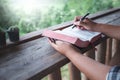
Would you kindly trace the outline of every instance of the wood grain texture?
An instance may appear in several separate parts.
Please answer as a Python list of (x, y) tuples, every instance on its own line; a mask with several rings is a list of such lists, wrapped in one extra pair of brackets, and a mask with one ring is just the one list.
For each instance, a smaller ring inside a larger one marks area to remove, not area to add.
[(68, 64), (69, 68), (69, 72), (70, 76), (69, 80), (81, 80), (81, 77), (79, 69), (73, 64), (71, 63)]
[(120, 65), (120, 53), (119, 55), (120, 51), (120, 40), (113, 39), (113, 43), (112, 46), (113, 44), (112, 49), (112, 58), (110, 62), (109, 61), (109, 65), (113, 66), (118, 65)]
[[(66, 64), (69, 61), (65, 59), (65, 57), (59, 54), (51, 47), (50, 47), (49, 43), (48, 43), (46, 38), (41, 38), (43, 39), (38, 39), (34, 41), (26, 43), (27, 44), (21, 45), (20, 45), (16, 47), (9, 49), (5, 50), (1, 52), (2, 56), (0, 56), (0, 79), (3, 80), (24, 80), (28, 79), (33, 76), (35, 75), (37, 76), (30, 79), (32, 80), (36, 80), (42, 78), (45, 73), (48, 74), (49, 70), (46, 70), (49, 68), (50, 70), (54, 70), (58, 68), (59, 67), (63, 66), (65, 61)], [(48, 67), (53, 67), (51, 68)], [(10, 72), (8, 73), (5, 72)], [(62, 65), (61, 64), (62, 61)], [(10, 52), (12, 53), (9, 53)], [(54, 67), (56, 68), (53, 68)], [(38, 77), (40, 78), (37, 78)]]
[[(43, 78), (45, 76), (57, 69), (58, 69), (70, 61), (64, 56), (55, 51), (49, 44), (47, 40), (48, 39), (44, 37), (40, 38), (39, 37), (38, 38), (39, 34), (35, 39), (27, 40), (24, 38), (26, 41), (27, 42), (20, 43), (16, 45), (12, 46), (8, 47), (10, 48), (2, 49), (0, 51), (0, 80), (39, 80)], [(96, 18), (97, 22), (101, 21), (102, 18), (103, 22), (104, 23), (109, 23), (118, 25), (120, 20), (118, 17), (118, 13), (120, 14), (120, 11), (107, 15), (98, 20)], [(89, 48), (81, 49), (83, 53), (87, 51), (93, 47), (91, 46), (87, 47)], [(100, 40), (97, 40), (99, 41), (95, 43), (96, 45), (104, 40), (104, 39)], [(114, 18), (113, 14), (116, 16), (117, 16), (116, 19)], [(31, 37), (34, 34), (30, 34)], [(30, 36), (29, 38), (25, 37), (28, 39), (30, 39)], [(111, 18), (110, 16), (111, 14), (112, 16)], [(109, 21), (104, 21), (107, 20), (108, 20)], [(36, 33), (35, 33), (36, 35), (38, 34)], [(115, 19), (110, 19), (113, 18)], [(107, 18), (106, 20), (106, 16)], [(71, 24), (70, 22), (69, 24)]]
[(48, 80), (62, 80), (61, 73), (60, 69), (58, 69), (56, 70), (50, 74), (48, 76)]
[(105, 64), (107, 64), (108, 65), (111, 60), (112, 56), (112, 38), (109, 38), (107, 41), (107, 45), (106, 56), (106, 60)]
[(106, 40), (104, 41), (100, 44), (97, 46), (97, 49), (96, 60), (101, 63), (105, 64), (105, 60), (106, 52), (106, 43), (107, 41)]

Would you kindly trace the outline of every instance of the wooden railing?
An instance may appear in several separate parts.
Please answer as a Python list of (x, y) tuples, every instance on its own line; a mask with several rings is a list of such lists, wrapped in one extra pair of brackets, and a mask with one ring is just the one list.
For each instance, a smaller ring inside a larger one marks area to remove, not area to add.
[[(48, 75), (48, 79), (51, 80), (60, 80), (62, 79), (61, 72), (60, 68), (64, 66), (65, 64), (69, 63), (69, 68), (70, 78), (67, 79), (70, 80), (80, 80), (84, 77), (80, 75), (82, 73), (71, 63), (70, 63), (69, 59), (55, 51), (50, 45), (47, 40), (47, 38), (43, 37), (41, 34), (43, 30), (39, 30), (41, 31), (36, 31), (25, 35), (20, 38), (20, 41), (16, 42), (17, 43), (12, 43), (8, 41), (6, 46), (2, 48), (0, 48), (0, 80), (39, 80), (43, 78)], [(105, 38), (100, 39), (94, 43), (97, 49), (95, 52), (95, 49), (91, 46), (86, 47), (88, 48), (81, 48), (81, 50), (84, 54), (85, 55), (104, 64), (109, 64), (110, 61), (114, 53), (118, 52), (118, 48), (120, 41), (118, 40), (113, 39), (106, 36)], [(97, 22), (106, 23), (116, 25), (120, 25), (120, 8), (115, 8), (117, 9), (112, 9), (104, 12), (100, 12), (90, 16), (89, 17), (93, 20)], [(58, 29), (72, 25), (72, 21), (71, 21), (59, 25), (50, 27), (49, 29), (53, 30)], [(85, 80), (85, 77), (84, 79)], [(87, 80), (87, 77), (86, 79)]]

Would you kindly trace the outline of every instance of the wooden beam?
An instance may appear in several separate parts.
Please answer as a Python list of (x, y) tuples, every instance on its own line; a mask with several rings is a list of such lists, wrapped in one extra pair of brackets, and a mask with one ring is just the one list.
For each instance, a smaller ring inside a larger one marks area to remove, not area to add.
[(94, 20), (95, 19), (103, 17), (114, 13), (120, 11), (120, 8), (115, 8), (105, 11), (100, 11), (95, 14), (89, 16), (90, 18)]
[(97, 48), (96, 60), (104, 64), (105, 64), (105, 60), (106, 52), (106, 39), (105, 41), (98, 45)]
[(48, 80), (62, 80), (61, 76), (61, 72), (60, 69), (58, 69), (56, 70), (50, 74), (48, 76)]
[(96, 48), (94, 46), (93, 48), (86, 52), (85, 55), (93, 59), (95, 59), (95, 52)]
[(6, 46), (6, 35), (4, 31), (0, 31), (0, 48), (2, 48)]
[(113, 50), (112, 48), (113, 52), (112, 50), (112, 56), (113, 56), (109, 64), (109, 65), (113, 66), (116, 65), (120, 65), (120, 40), (113, 39)]
[(106, 56), (106, 60), (105, 64), (107, 64), (108, 65), (112, 57), (112, 38), (109, 38), (107, 41), (107, 45)]
[(70, 80), (81, 80), (80, 72), (78, 68), (75, 66), (73, 65), (75, 64), (69, 63), (68, 67), (69, 65), (69, 68)]

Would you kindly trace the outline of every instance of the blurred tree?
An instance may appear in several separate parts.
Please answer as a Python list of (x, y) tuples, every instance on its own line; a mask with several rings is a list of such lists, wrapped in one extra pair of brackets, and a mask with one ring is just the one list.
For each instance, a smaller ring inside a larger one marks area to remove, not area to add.
[(7, 0), (0, 0), (0, 11), (1, 9), (0, 14), (0, 26), (5, 29), (11, 26), (17, 22), (17, 20), (16, 20), (14, 16), (13, 18), (14, 15), (11, 11), (8, 6), (8, 4)]
[[(47, 13), (42, 14), (38, 8), (37, 14), (36, 12), (33, 17), (29, 16), (25, 16), (24, 13), (18, 12), (16, 11), (12, 12), (10, 9), (8, 1), (11, 1), (9, 0), (0, 0), (0, 26), (3, 28), (8, 28), (10, 26), (17, 25), (20, 29), (22, 34), (23, 34), (36, 30), (43, 28), (44, 28), (54, 25), (59, 24), (66, 21), (73, 20), (74, 17), (76, 16), (83, 15), (88, 12), (93, 13), (94, 13), (101, 10), (105, 10), (111, 8), (120, 6), (119, 3), (120, 5), (120, 0), (63, 0), (57, 1), (59, 0), (53, 0), (56, 4), (56, 5), (49, 8), (47, 12)], [(16, 15), (14, 13), (19, 14), (21, 15), (17, 15), (17, 18)], [(59, 3), (59, 9), (58, 7), (57, 3), (58, 5)], [(61, 3), (61, 7), (60, 5)]]

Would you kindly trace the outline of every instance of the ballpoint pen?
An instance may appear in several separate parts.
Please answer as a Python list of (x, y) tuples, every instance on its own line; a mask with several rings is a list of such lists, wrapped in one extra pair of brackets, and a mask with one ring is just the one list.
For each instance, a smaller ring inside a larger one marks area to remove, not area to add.
[[(81, 18), (80, 19), (79, 21), (81, 22), (82, 21), (91, 13), (88, 13), (86, 14)], [(77, 26), (73, 24), (73, 25), (72, 29), (73, 28)]]

